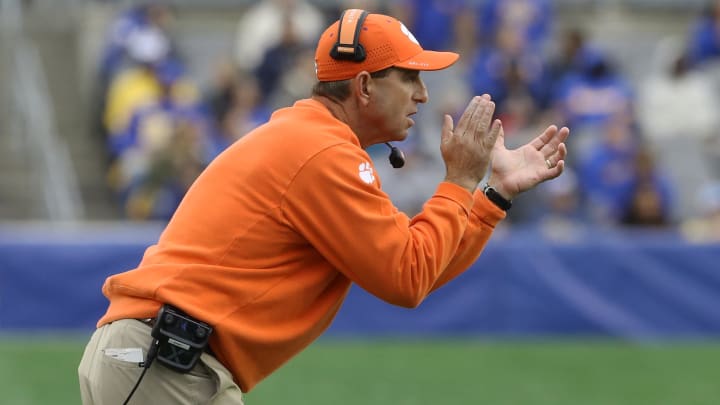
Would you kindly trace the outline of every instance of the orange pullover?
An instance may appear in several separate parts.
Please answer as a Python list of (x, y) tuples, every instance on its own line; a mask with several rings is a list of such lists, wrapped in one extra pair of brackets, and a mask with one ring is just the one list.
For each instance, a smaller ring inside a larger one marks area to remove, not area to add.
[(98, 322), (98, 326), (120, 319), (154, 317), (162, 303), (172, 304), (215, 327), (210, 344), (219, 361), (229, 369), (245, 393), (317, 338), (331, 323), (353, 282), (388, 303), (415, 308), (431, 292), (463, 272), (477, 259), (493, 230), (505, 213), (487, 200), (481, 192), (472, 193), (454, 184), (443, 181), (418, 215), (411, 219), (394, 207), (375, 176), (371, 160), (350, 128), (332, 115), (321, 103), (308, 99), (274, 113), (269, 122), (239, 140), (216, 158), (194, 183), (157, 242), (147, 249), (138, 268), (107, 278), (102, 290), (110, 302), (107, 312)]

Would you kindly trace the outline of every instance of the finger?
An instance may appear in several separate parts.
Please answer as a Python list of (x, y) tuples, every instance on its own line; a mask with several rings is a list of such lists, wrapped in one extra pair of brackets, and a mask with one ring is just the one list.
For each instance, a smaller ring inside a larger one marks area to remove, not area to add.
[(499, 149), (504, 148), (504, 131), (502, 125), (501, 119), (495, 119), (491, 125), (490, 130), (486, 139), (487, 145), (493, 149)]
[(549, 156), (546, 157), (546, 164), (548, 168), (552, 168), (556, 166), (559, 162), (564, 160), (567, 153), (566, 147), (564, 143), (558, 144), (558, 150)]
[(564, 143), (567, 138), (569, 135), (569, 130), (567, 127), (563, 127), (553, 136), (549, 143), (553, 151), (557, 149), (558, 148), (560, 144)]
[(557, 127), (554, 125), (550, 125), (543, 133), (531, 141), (530, 145), (539, 151), (551, 140), (558, 131)]
[(475, 96), (470, 102), (463, 113), (458, 123), (457, 128), (464, 130), (468, 125), (475, 111), (478, 107), (480, 103), (481, 97)]
[(542, 182), (553, 179), (559, 177), (563, 173), (565, 165), (565, 161), (560, 159), (555, 166), (542, 172), (540, 176)]
[[(485, 104), (479, 114), (477, 114), (477, 119), (473, 122), (473, 126), (475, 134), (475, 140), (479, 142), (485, 142), (488, 134), (488, 127), (490, 127), (490, 121), (492, 121), (493, 114), (495, 113), (495, 103), (484, 98)], [(492, 146), (495, 142), (495, 138), (493, 138), (491, 143), (485, 144)], [(480, 139), (480, 137), (485, 137), (486, 139)]]
[(565, 127), (562, 127), (560, 131), (560, 139), (561, 139), (563, 143), (567, 138), (569, 136), (570, 132), (569, 128)]
[(441, 143), (446, 143), (450, 140), (453, 135), (453, 129), (454, 129), (452, 117), (445, 113), (443, 121), (441, 132)]
[(540, 151), (545, 158), (549, 157), (553, 155), (557, 150), (560, 144), (563, 143), (569, 134), (569, 130), (564, 127), (553, 135), (544, 146), (541, 147)]
[(452, 118), (453, 117), (448, 114), (445, 114), (444, 117), (443, 127), (448, 127), (448, 129), (451, 133), (454, 129), (454, 123)]
[(500, 126), (498, 134), (496, 139), (494, 143), (494, 149), (503, 149), (505, 148), (505, 144), (504, 129), (503, 129), (501, 120), (497, 119), (496, 119), (493, 124), (493, 125), (497, 124)]
[(489, 104), (495, 104), (491, 102), (484, 96), (480, 98), (479, 103), (477, 108), (474, 112), (470, 120), (469, 125), (469, 129), (471, 130), (475, 140), (477, 141), (478, 134), (478, 130), (484, 131), (488, 128), (488, 124), (486, 122), (483, 127), (482, 121)]
[(553, 136), (548, 143), (552, 147), (554, 151), (555, 150), (559, 147), (560, 144), (565, 142), (565, 141), (569, 135), (569, 130), (567, 127), (563, 127), (557, 132)]
[(550, 170), (548, 179), (552, 179), (556, 178), (561, 175), (564, 170), (565, 161), (564, 160), (560, 160), (553, 169)]
[(565, 160), (565, 158), (567, 154), (567, 148), (565, 143), (562, 143), (558, 145), (558, 152), (560, 160)]

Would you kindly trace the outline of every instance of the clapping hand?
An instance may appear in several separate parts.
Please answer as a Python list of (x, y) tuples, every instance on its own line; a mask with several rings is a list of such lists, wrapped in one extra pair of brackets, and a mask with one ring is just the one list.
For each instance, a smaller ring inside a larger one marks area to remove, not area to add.
[(443, 123), (441, 139), (441, 152), (447, 171), (445, 180), (460, 185), (472, 193), (485, 175), (496, 144), (496, 140), (502, 131), (501, 122), (493, 117), (495, 109), (495, 104), (489, 95), (476, 96), (471, 100), (455, 128), (451, 117), (446, 115)]
[(563, 172), (567, 150), (564, 142), (569, 134), (569, 129), (565, 127), (559, 129), (552, 124), (540, 135), (528, 143), (514, 150), (506, 149), (504, 141), (504, 134), (502, 129), (493, 146), (491, 173), (488, 183), (496, 189), (505, 199), (512, 199), (518, 194), (530, 189), (540, 183), (557, 177)]

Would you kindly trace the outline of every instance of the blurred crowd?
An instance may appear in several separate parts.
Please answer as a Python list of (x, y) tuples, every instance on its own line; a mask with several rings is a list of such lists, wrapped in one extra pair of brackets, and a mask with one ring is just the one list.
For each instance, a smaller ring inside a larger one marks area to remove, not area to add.
[[(709, 1), (706, 10), (688, 26), (685, 39), (658, 44), (657, 61), (641, 80), (629, 80), (610, 50), (601, 48), (581, 27), (559, 27), (552, 0), (424, 0), (346, 1), (330, 8), (308, 0), (274, 0), (250, 3), (238, 20), (234, 55), (218, 55), (213, 65), (213, 79), (202, 89), (186, 63), (194, 55), (178, 48), (170, 28), (175, 22), (173, 8), (162, 4), (139, 4), (121, 12), (110, 25), (98, 65), (99, 83), (97, 126), (106, 146), (109, 184), (128, 218), (167, 220), (194, 179), (218, 153), (252, 129), (266, 122), (273, 110), (308, 96), (314, 80), (314, 48), (321, 31), (346, 8), (358, 7), (393, 15), (405, 22), (425, 49), (458, 51), (463, 56), (452, 70), (424, 74), (433, 107), (422, 110), (409, 139), (401, 145), (410, 163), (401, 175), (386, 177), (396, 204), (410, 215), (415, 214), (444, 171), (437, 149), (441, 115), (447, 113), (457, 118), (472, 95), (487, 93), (493, 95), (509, 146), (522, 145), (551, 123), (571, 127), (567, 173), (518, 199), (508, 220), (510, 224), (537, 224), (552, 233), (565, 234), (575, 226), (677, 228), (693, 239), (720, 238), (720, 0)], [(370, 148), (369, 153), (385, 160), (386, 150)]]

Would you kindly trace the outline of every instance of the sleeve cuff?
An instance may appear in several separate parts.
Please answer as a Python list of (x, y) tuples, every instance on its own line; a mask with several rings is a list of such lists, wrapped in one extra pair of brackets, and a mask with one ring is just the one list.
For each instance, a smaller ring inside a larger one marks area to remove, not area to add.
[(474, 192), (474, 204), (471, 211), (482, 221), (492, 227), (495, 227), (500, 221), (506, 217), (507, 213), (492, 202), (486, 197), (482, 190), (479, 189)]
[(436, 196), (440, 196), (456, 202), (464, 209), (468, 216), (473, 208), (475, 200), (470, 192), (464, 188), (456, 184), (448, 182), (441, 182), (438, 187), (435, 194)]

